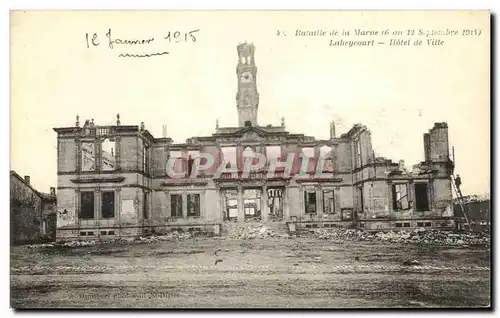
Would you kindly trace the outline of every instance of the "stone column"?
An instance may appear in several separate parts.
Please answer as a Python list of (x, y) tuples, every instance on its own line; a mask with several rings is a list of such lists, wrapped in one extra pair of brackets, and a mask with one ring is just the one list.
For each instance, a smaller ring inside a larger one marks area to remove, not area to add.
[[(393, 212), (393, 197), (392, 188), (393, 184), (394, 183), (390, 182), (387, 187), (388, 187), (388, 193), (387, 197), (388, 201), (388, 208), (387, 214), (389, 214), (389, 212)], [(357, 191), (357, 188), (356, 189)]]
[(116, 137), (115, 140), (115, 147), (114, 151), (115, 161), (115, 171), (120, 170), (121, 164), (121, 158), (120, 154), (121, 148), (121, 141), (120, 137)]
[(283, 189), (283, 198), (282, 196), (283, 204), (283, 219), (284, 221), (288, 221), (290, 218), (290, 210), (288, 201), (289, 195), (289, 188), (287, 184)]
[[(243, 147), (239, 142), (236, 146), (236, 165), (238, 172), (243, 170), (244, 166), (243, 153)], [(233, 167), (232, 167), (233, 169), (235, 168)]]
[(101, 198), (99, 189), (95, 189), (97, 190), (94, 190), (94, 214), (96, 226), (97, 227), (99, 226), (101, 217), (101, 205), (100, 207), (101, 202)]
[(264, 221), (268, 221), (268, 211), (269, 213), (268, 200), (267, 187), (265, 184), (262, 188), (261, 203), (261, 220)]
[(74, 220), (70, 220), (73, 222), (78, 225), (76, 226), (79, 228), (80, 228), (80, 224), (81, 218), (80, 220), (81, 208), (81, 193), (79, 189), (75, 189), (75, 207)]
[(121, 224), (120, 218), (121, 212), (121, 190), (119, 187), (115, 192), (115, 226), (120, 226)]
[(336, 187), (334, 191), (334, 195), (335, 217), (336, 219), (340, 219), (341, 209), (341, 203), (340, 205), (341, 200), (340, 191), (340, 187)]
[(323, 202), (323, 192), (321, 187), (320, 186), (316, 186), (316, 198), (317, 216), (318, 220), (323, 220), (323, 209), (324, 211)]
[(185, 177), (188, 177), (188, 161), (189, 153), (186, 147), (181, 150), (181, 154), (182, 160), (181, 158), (182, 166), (182, 171), (185, 175)]
[(224, 213), (226, 213), (227, 208), (226, 210), (225, 198), (223, 190), (217, 186), (216, 191), (218, 197), (217, 208), (217, 212), (213, 219), (217, 221), (218, 222), (222, 222), (224, 219)]
[(306, 189), (303, 185), (299, 185), (298, 189), (299, 193), (299, 204), (300, 208), (299, 209), (299, 213), (297, 214), (297, 218), (300, 220), (304, 218), (305, 218), (306, 213), (306, 206), (305, 197), (304, 199)]
[(243, 223), (245, 220), (244, 208), (243, 189), (241, 184), (238, 184), (238, 222)]
[(184, 220), (188, 219), (187, 218), (187, 190), (186, 192), (185, 188), (182, 194), (182, 215)]
[(165, 221), (170, 217), (172, 216), (171, 212), (171, 208), (170, 195), (168, 190), (164, 190), (164, 203), (161, 208), (162, 214), (164, 218), (162, 219)]

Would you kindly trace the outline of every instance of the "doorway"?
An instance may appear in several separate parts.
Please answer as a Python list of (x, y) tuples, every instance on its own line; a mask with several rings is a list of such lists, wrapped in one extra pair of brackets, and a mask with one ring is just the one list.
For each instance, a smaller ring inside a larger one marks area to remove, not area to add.
[(285, 189), (282, 187), (275, 187), (271, 188), (267, 189), (268, 204), (269, 212), (268, 216), (269, 220), (274, 221), (279, 221), (283, 220), (284, 202), (284, 193)]
[(238, 217), (238, 192), (235, 188), (230, 190), (224, 190), (223, 195), (224, 199), (223, 218), (224, 221), (236, 221)]
[(244, 189), (243, 192), (244, 214), (245, 220), (250, 220), (261, 221), (261, 202), (262, 190), (258, 189)]

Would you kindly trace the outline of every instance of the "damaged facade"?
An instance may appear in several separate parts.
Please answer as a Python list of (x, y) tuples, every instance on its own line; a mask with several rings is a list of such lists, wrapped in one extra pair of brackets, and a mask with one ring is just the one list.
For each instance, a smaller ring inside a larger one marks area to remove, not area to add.
[[(239, 127), (219, 127), (218, 123), (212, 136), (198, 136), (190, 138), (184, 143), (174, 143), (169, 137), (155, 138), (141, 125), (137, 126), (121, 125), (119, 115), (115, 126), (100, 126), (89, 120), (81, 127), (78, 118), (74, 127), (54, 128), (58, 135), (58, 240), (109, 238), (117, 236), (135, 236), (172, 229), (211, 231), (219, 233), (232, 224), (257, 220), (279, 228), (324, 227), (354, 227), (375, 230), (422, 227), (454, 228), (451, 180), (453, 165), (449, 158), (447, 123), (438, 123), (422, 138), (426, 157), (410, 171), (406, 171), (402, 162), (396, 163), (374, 155), (371, 144), (371, 136), (367, 127), (359, 124), (340, 136), (336, 136), (334, 122), (330, 126), (330, 139), (318, 141), (313, 137), (286, 131), (284, 118), (278, 126), (261, 126), (258, 122), (259, 97), (256, 81), (257, 69), (254, 59), (255, 47), (251, 44), (238, 45), (239, 58), (236, 71), (238, 84), (236, 99)], [(264, 154), (265, 164), (249, 173), (244, 172), (246, 159), (256, 157)], [(214, 160), (213, 164), (193, 175), (194, 164), (207, 164), (204, 154), (209, 154)], [(220, 172), (220, 166), (237, 168), (237, 172)], [(273, 161), (287, 162), (290, 157), (292, 165), (273, 165)], [(171, 169), (181, 176), (173, 177), (169, 172), (168, 162), (172, 164)]]

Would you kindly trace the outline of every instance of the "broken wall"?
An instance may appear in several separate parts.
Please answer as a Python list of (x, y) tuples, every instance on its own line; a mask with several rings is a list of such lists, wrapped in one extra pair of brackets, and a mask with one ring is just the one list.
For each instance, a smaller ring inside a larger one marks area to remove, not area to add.
[(430, 161), (441, 162), (447, 161), (449, 158), (448, 130), (448, 125), (445, 123), (435, 123), (433, 128), (429, 130), (429, 137), (423, 137), (428, 138), (429, 158)]
[(142, 148), (138, 148), (142, 145), (142, 140), (136, 136), (121, 136), (119, 142), (120, 146), (119, 158), (120, 159), (119, 166), (122, 170), (133, 170), (137, 171), (140, 167), (142, 170)]
[(35, 242), (39, 240), (42, 232), (42, 200), (35, 192), (16, 177), (11, 175), (10, 180), (10, 216), (11, 244), (17, 244), (22, 243)]

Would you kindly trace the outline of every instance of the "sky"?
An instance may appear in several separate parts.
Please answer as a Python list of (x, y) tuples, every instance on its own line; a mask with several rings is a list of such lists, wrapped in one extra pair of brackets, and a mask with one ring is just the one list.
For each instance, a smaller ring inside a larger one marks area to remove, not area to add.
[[(97, 125), (115, 124), (117, 112), (123, 125), (138, 125), (142, 122), (155, 137), (162, 137), (162, 125), (167, 125), (167, 135), (180, 144), (190, 137), (214, 134), (217, 118), (221, 126), (237, 126), (236, 94), (237, 88), (236, 66), (238, 59), (236, 45), (246, 41), (256, 45), (257, 85), (260, 98), (258, 121), (260, 125), (280, 125), (280, 118), (284, 116), (287, 130), (324, 139), (329, 138), (329, 124), (333, 119), (337, 125), (337, 135), (347, 132), (355, 123), (363, 123), (371, 132), (375, 154), (398, 161), (403, 158), (408, 168), (423, 160), (423, 135), (437, 122), (448, 122), (450, 147), (455, 147), (456, 173), (461, 175), (463, 194), (489, 194), (490, 182), (490, 51), (489, 16), (487, 12), (452, 12), (262, 11), (148, 12), (18, 11), (11, 14), (11, 169), (22, 175), (30, 175), (32, 184), (42, 192), (57, 184), (57, 135), (51, 128), (74, 126), (77, 113), (81, 123), (92, 117)], [(466, 29), (481, 30), (481, 35), (429, 37), (443, 39), (443, 46), (427, 46), (425, 37), (403, 35), (401, 39), (423, 39), (423, 46), (333, 47), (329, 40), (387, 40), (398, 36), (365, 37), (352, 35), (354, 29), (374, 31), (415, 30), (461, 30)], [(297, 30), (305, 31), (326, 30), (327, 36), (294, 36)], [(119, 44), (118, 40), (152, 39), (148, 45)], [(147, 58), (119, 57), (119, 54), (148, 54), (170, 52)], [(351, 30), (351, 36), (328, 36), (331, 31)], [(116, 41), (111, 50), (106, 33), (111, 29), (111, 39)], [(180, 42), (166, 40), (169, 34), (173, 38), (176, 31)], [(189, 33), (196, 37), (195, 43)]]

